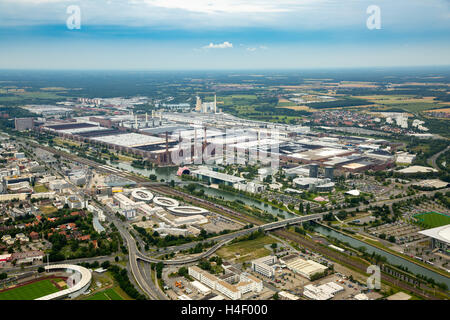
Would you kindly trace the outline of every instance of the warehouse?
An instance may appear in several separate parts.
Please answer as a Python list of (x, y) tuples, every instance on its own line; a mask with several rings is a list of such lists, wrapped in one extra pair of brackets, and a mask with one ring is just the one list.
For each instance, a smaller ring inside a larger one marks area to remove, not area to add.
[(305, 260), (297, 256), (293, 257), (291, 256), (280, 258), (280, 262), (284, 263), (288, 269), (303, 276), (308, 279), (311, 279), (311, 276), (318, 273), (323, 273), (328, 267), (320, 264), (312, 260)]
[(304, 286), (304, 288), (303, 295), (304, 295), (309, 298), (315, 300), (328, 300), (332, 298), (333, 298), (336, 293), (344, 291), (343, 287), (335, 283), (331, 282), (317, 286), (315, 286), (311, 284)]
[(112, 144), (125, 147), (135, 147), (165, 143), (165, 140), (162, 138), (141, 134), (135, 133), (123, 133), (125, 134), (103, 136), (92, 138), (93, 140), (109, 144)]

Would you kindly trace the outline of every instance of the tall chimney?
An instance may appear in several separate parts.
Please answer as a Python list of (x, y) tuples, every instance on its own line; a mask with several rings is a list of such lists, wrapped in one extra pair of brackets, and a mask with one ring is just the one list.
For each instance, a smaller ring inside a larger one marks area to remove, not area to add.
[(214, 113), (217, 113), (217, 110), (216, 101), (217, 103), (216, 98), (216, 93), (214, 96)]
[(204, 128), (204, 141), (203, 150), (205, 150), (207, 145), (207, 135), (206, 131), (207, 129), (205, 125)]
[(166, 161), (168, 161), (169, 152), (168, 147), (168, 131), (165, 132), (165, 136), (166, 152)]

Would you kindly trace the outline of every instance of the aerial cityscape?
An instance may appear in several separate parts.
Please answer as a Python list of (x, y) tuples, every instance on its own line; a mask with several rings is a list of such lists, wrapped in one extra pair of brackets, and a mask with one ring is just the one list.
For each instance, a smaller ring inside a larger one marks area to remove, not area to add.
[[(105, 14), (94, 15), (95, 4), (84, 1), (24, 1), (19, 4), (9, 0), (0, 4), (0, 43), (9, 49), (0, 54), (0, 300), (172, 300), (190, 307), (181, 314), (201, 314), (189, 301), (252, 301), (262, 308), (257, 301), (314, 300), (446, 300), (450, 299), (450, 91), (449, 2), (433, 0), (431, 5), (415, 3), (406, 9), (386, 2), (351, 4), (346, 12), (332, 10), (336, 2), (282, 1), (276, 4), (264, 1), (195, 1), (183, 3), (177, 1), (105, 2)], [(413, 34), (393, 17), (401, 10), (411, 18), (423, 12), (415, 27), (424, 31)], [(296, 60), (297, 40), (286, 40), (293, 32), (290, 25), (303, 31), (305, 51)], [(352, 50), (368, 42), (384, 51), (375, 58)], [(349, 17), (336, 26), (315, 15), (316, 5), (336, 19)], [(300, 22), (290, 15), (297, 10), (311, 20)], [(25, 14), (29, 8), (35, 9), (37, 22)], [(183, 24), (177, 20), (174, 11), (187, 16)], [(139, 19), (146, 15), (156, 20), (147, 24)], [(136, 51), (148, 51), (147, 61)], [(337, 42), (345, 30), (351, 35)], [(318, 19), (321, 28), (308, 25)], [(51, 19), (47, 11), (61, 13)], [(275, 18), (284, 17), (276, 27)]]

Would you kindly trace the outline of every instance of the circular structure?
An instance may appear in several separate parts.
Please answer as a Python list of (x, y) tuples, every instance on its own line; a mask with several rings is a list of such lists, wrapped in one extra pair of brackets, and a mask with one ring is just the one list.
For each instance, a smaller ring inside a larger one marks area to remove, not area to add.
[(171, 198), (165, 197), (154, 197), (153, 199), (153, 203), (160, 206), (165, 207), (177, 207), (179, 204), (180, 203), (176, 200)]
[(173, 207), (167, 208), (168, 211), (173, 214), (179, 216), (183, 216), (200, 215), (204, 215), (208, 213), (209, 211), (205, 209), (197, 207), (191, 206), (175, 206), (177, 207)]
[(91, 273), (88, 269), (81, 266), (68, 264), (60, 264), (56, 265), (45, 266), (45, 272), (59, 272), (68, 273), (72, 274), (67, 281), (73, 281), (69, 284), (69, 288), (64, 290), (53, 293), (36, 299), (34, 300), (49, 300), (62, 299), (67, 297), (74, 298), (78, 296), (88, 289), (91, 283), (92, 277)]
[(132, 191), (131, 195), (133, 200), (138, 201), (150, 202), (153, 198), (154, 197), (152, 193), (148, 190), (144, 189), (136, 189)]
[(191, 171), (190, 170), (189, 168), (185, 166), (186, 167), (179, 167), (179, 169), (177, 171), (177, 176), (188, 175), (189, 175)]

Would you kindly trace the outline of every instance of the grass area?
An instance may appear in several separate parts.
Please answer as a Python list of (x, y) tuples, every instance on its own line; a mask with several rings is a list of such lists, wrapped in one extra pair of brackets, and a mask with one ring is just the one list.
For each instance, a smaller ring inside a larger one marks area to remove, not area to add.
[(273, 238), (266, 236), (253, 240), (239, 242), (223, 247), (217, 251), (218, 255), (227, 260), (235, 258), (237, 253), (241, 256), (235, 260), (237, 262), (243, 262), (255, 259), (271, 254), (271, 251), (265, 248), (264, 249), (264, 245), (271, 244), (276, 242)]
[(54, 138), (53, 139), (54, 143), (55, 143), (63, 147), (65, 147), (64, 143), (70, 146), (80, 146), (81, 144), (81, 143), (66, 139), (63, 139), (56, 137)]
[[(51, 280), (47, 279), (40, 281), (36, 282), (20, 287), (14, 288), (10, 290), (0, 293), (0, 300), (33, 300), (40, 297), (59, 291), (59, 289), (53, 284)], [(58, 281), (58, 279), (53, 279), (54, 281)]]
[(48, 192), (48, 190), (46, 186), (44, 185), (37, 185), (34, 187), (34, 191), (37, 193), (41, 193)]
[(59, 210), (55, 207), (51, 205), (46, 205), (48, 206), (40, 206), (40, 208), (39, 208), (42, 213), (46, 215), (53, 213)]
[(427, 213), (417, 214), (413, 216), (419, 221), (423, 223), (426, 227), (433, 228), (443, 226), (449, 224), (450, 224), (450, 216), (445, 215), (440, 213), (433, 212), (429, 212)]
[(94, 295), (90, 296), (84, 300), (125, 300), (116, 290), (115, 288), (111, 288), (95, 293)]
[(119, 153), (114, 154), (118, 157), (120, 161), (125, 161), (130, 162), (134, 160), (135, 160), (137, 159), (129, 156), (126, 156)]

